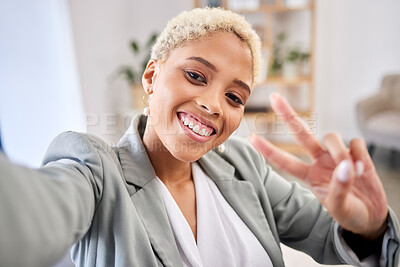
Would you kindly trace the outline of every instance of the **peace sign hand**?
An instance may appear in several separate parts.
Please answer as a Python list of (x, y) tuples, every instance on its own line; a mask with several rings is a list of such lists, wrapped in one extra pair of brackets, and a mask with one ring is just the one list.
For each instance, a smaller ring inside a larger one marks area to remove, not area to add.
[(294, 111), (284, 97), (276, 93), (271, 95), (270, 99), (273, 109), (277, 115), (281, 116), (289, 129), (298, 143), (311, 155), (313, 162), (309, 165), (303, 162), (296, 157), (278, 148), (268, 141), (254, 134), (249, 137), (252, 144), (264, 157), (277, 167), (297, 177), (307, 183), (318, 199), (336, 221), (345, 229), (369, 239), (375, 239), (381, 236), (386, 230), (387, 226), (385, 222), (388, 212), (386, 196), (382, 185), (368, 152), (364, 141), (359, 138), (352, 140), (348, 149), (339, 135), (335, 133), (327, 134), (323, 140), (325, 147), (324, 149), (315, 136), (311, 134), (307, 125)]

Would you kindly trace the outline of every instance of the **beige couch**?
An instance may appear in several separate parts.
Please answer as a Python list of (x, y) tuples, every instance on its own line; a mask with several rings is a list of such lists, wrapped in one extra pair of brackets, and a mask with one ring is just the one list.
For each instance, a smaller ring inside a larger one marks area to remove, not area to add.
[(369, 147), (371, 155), (375, 146), (379, 147), (383, 147), (400, 152), (400, 74), (392, 74), (384, 77), (382, 81), (381, 87), (378, 93), (360, 101), (357, 105), (357, 116), (359, 127)]

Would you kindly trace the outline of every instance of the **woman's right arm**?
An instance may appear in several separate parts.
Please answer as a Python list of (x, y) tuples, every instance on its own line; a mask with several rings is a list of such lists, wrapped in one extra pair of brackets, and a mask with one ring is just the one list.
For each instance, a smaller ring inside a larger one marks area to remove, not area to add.
[(96, 144), (94, 137), (68, 132), (60, 135), (53, 141), (48, 150), (44, 159), (44, 166), (39, 169), (32, 169), (11, 163), (0, 151), (0, 266), (50, 266), (58, 261), (62, 257), (72, 244), (79, 240), (89, 229), (93, 215), (102, 193), (103, 167), (103, 158), (108, 153), (103, 153)]

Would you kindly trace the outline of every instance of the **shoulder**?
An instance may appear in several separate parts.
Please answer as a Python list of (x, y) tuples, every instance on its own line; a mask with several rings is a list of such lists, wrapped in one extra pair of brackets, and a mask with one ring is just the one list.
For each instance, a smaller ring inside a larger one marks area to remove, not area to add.
[(64, 132), (55, 137), (53, 141), (50, 144), (44, 157), (42, 164), (45, 165), (51, 162), (67, 159), (82, 164), (86, 165), (89, 167), (93, 167), (97, 166), (99, 173), (108, 163), (119, 164), (118, 158), (112, 147), (100, 138), (90, 134), (67, 131), (69, 132)]
[[(42, 162), (43, 168), (56, 168), (61, 171), (69, 170), (73, 177), (83, 177), (92, 187), (97, 199), (100, 200), (105, 186), (105, 180), (109, 180), (112, 184), (121, 184), (123, 174), (120, 162), (117, 154), (112, 147), (100, 138), (90, 134), (68, 131), (60, 134), (51, 142), (44, 157)], [(106, 177), (111, 179), (105, 179)]]

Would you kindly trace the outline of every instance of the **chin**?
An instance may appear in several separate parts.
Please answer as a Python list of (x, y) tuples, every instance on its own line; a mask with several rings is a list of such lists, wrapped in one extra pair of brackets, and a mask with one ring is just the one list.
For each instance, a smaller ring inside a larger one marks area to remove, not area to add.
[(196, 156), (198, 157), (191, 155), (184, 155), (178, 154), (180, 155), (173, 155), (175, 158), (182, 162), (194, 162), (201, 158), (204, 155)]
[(170, 149), (170, 153), (177, 159), (183, 162), (195, 162), (212, 149), (215, 147), (211, 145), (207, 146), (201, 145), (203, 146), (195, 147), (188, 147), (182, 146), (179, 150), (176, 146), (172, 152)]

